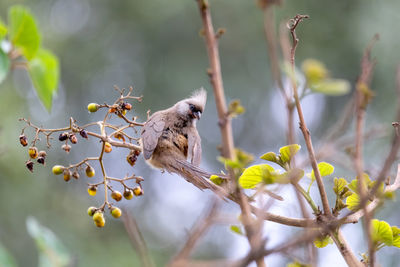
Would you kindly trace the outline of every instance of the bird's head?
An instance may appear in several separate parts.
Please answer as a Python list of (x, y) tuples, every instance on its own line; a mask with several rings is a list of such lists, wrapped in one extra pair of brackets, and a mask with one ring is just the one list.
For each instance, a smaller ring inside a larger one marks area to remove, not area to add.
[(181, 101), (176, 104), (177, 108), (177, 110), (180, 115), (187, 116), (192, 119), (196, 119), (200, 120), (202, 113), (203, 112), (205, 107), (207, 94), (204, 88), (200, 88), (200, 89), (194, 92), (190, 98), (185, 99)]

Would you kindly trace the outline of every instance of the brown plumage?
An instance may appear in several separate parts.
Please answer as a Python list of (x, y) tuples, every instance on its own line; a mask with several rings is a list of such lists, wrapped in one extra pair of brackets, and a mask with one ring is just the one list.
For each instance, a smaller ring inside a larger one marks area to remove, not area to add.
[[(191, 97), (180, 101), (168, 109), (159, 111), (154, 113), (143, 126), (141, 134), (141, 139), (144, 157), (147, 163), (156, 168), (179, 174), (187, 180), (201, 189), (210, 189), (222, 196), (222, 188), (221, 188), (212, 183), (207, 179), (212, 175), (198, 167), (201, 160), (201, 140), (196, 127), (196, 123), (200, 118), (205, 106), (206, 100), (206, 92), (203, 88), (194, 93)], [(191, 159), (190, 163), (186, 160)]]

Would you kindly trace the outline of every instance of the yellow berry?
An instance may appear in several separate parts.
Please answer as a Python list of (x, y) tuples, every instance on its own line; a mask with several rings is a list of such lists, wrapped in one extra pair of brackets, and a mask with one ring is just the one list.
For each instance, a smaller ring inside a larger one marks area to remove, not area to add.
[(88, 111), (94, 113), (92, 112), (96, 112), (99, 108), (99, 105), (96, 103), (90, 103), (87, 108), (88, 108)]
[(122, 118), (121, 114), (125, 116), (127, 114), (127, 110), (122, 110), (119, 114), (118, 112), (118, 117)]
[(111, 197), (118, 202), (121, 201), (122, 198), (122, 194), (118, 191), (114, 191), (111, 193)]
[(29, 155), (32, 159), (34, 159), (38, 157), (38, 151), (36, 147), (30, 147), (28, 151)]
[(117, 207), (113, 207), (111, 210), (111, 214), (114, 218), (118, 218), (122, 215), (122, 211), (118, 208)]
[(99, 211), (96, 211), (93, 216), (93, 220), (96, 226), (99, 227), (103, 227), (105, 225), (105, 221), (103, 213)]
[(133, 191), (129, 189), (125, 189), (123, 195), (125, 199), (129, 200), (133, 198)]
[(110, 143), (106, 142), (105, 143), (104, 151), (107, 153), (110, 153), (112, 150), (112, 145)]
[(52, 170), (53, 174), (58, 175), (62, 174), (64, 170), (64, 166), (60, 165), (56, 165), (54, 166), (53, 166)]
[(88, 189), (88, 194), (91, 196), (95, 196), (97, 192), (97, 187), (92, 185), (93, 186), (89, 186)]
[(65, 169), (63, 175), (64, 180), (67, 182), (70, 180), (71, 176), (71, 172), (67, 169)]
[(95, 207), (89, 207), (87, 211), (87, 212), (89, 216), (93, 216), (97, 210), (97, 208)]
[(93, 177), (95, 175), (95, 171), (94, 168), (90, 167), (92, 166), (87, 166), (86, 170), (84, 171), (86, 171), (86, 175), (89, 177)]
[(143, 194), (143, 191), (141, 187), (139, 186), (138, 186), (134, 188), (133, 191), (133, 192), (135, 196), (139, 196)]

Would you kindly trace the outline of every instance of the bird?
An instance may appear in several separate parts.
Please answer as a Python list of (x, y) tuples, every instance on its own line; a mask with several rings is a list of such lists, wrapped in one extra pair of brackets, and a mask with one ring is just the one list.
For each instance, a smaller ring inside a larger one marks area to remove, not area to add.
[(199, 167), (202, 155), (201, 140), (196, 125), (205, 109), (207, 94), (205, 88), (200, 88), (193, 93), (189, 98), (184, 99), (167, 109), (158, 111), (151, 115), (144, 124), (141, 131), (141, 144), (144, 158), (151, 167), (172, 173), (178, 174), (197, 187), (201, 189), (209, 189), (221, 196), (225, 194), (222, 188), (217, 186), (208, 179), (212, 174), (204, 170)]

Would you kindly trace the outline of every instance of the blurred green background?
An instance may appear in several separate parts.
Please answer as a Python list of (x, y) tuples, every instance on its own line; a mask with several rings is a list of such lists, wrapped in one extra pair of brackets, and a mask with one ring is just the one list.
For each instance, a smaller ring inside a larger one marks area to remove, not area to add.
[[(70, 115), (82, 123), (99, 120), (102, 114), (87, 114), (86, 105), (91, 102), (111, 103), (117, 96), (111, 86), (127, 87), (134, 85), (137, 95), (144, 95), (143, 103), (134, 105), (134, 111), (142, 122), (148, 109), (154, 111), (166, 108), (190, 94), (194, 89), (204, 86), (209, 93), (206, 111), (198, 125), (203, 142), (203, 168), (218, 170), (223, 167), (216, 161), (220, 139), (215, 106), (206, 71), (208, 61), (203, 40), (199, 34), (201, 24), (195, 0), (160, 1), (48, 0), (23, 1), (17, 0), (1, 0), (0, 5), (0, 16), (6, 21), (8, 7), (17, 3), (28, 6), (37, 19), (45, 46), (59, 56), (61, 67), (61, 79), (58, 94), (54, 100), (52, 113), (48, 114), (37, 98), (26, 73), (21, 70), (14, 71), (0, 87), (0, 242), (15, 258), (19, 266), (37, 266), (38, 254), (34, 241), (28, 235), (25, 224), (28, 216), (33, 216), (58, 236), (74, 259), (74, 266), (140, 266), (121, 221), (107, 217), (107, 226), (98, 230), (86, 213), (87, 207), (102, 204), (102, 193), (93, 198), (87, 195), (84, 178), (67, 184), (60, 178), (50, 174), (51, 165), (74, 163), (87, 156), (94, 156), (101, 149), (95, 140), (84, 141), (67, 156), (61, 150), (57, 141), (50, 150), (46, 167), (36, 168), (33, 176), (24, 166), (28, 151), (19, 145), (18, 139), (22, 126), (17, 118), (28, 117), (36, 124), (48, 127), (60, 127), (67, 125)], [(384, 1), (360, 0), (318, 1), (299, 0), (286, 2), (276, 9), (276, 22), (286, 20), (298, 13), (311, 15), (297, 30), (301, 40), (297, 52), (298, 65), (306, 58), (315, 58), (325, 62), (333, 77), (348, 79), (354, 86), (358, 74), (361, 56), (365, 47), (375, 33), (380, 33), (380, 40), (372, 51), (377, 63), (371, 87), (377, 95), (368, 110), (366, 128), (378, 123), (387, 128), (395, 118), (395, 72), (399, 59), (400, 39), (396, 28), (400, 18), (400, 2), (393, 0)], [(226, 0), (210, 0), (215, 27), (225, 27), (227, 31), (220, 41), (220, 52), (224, 83), (228, 100), (239, 98), (248, 111), (233, 121), (235, 145), (257, 156), (268, 151), (275, 151), (285, 144), (285, 112), (271, 78), (263, 28), (263, 14), (254, 1)], [(211, 193), (202, 192), (175, 175), (162, 174), (151, 169), (140, 159), (134, 172), (144, 177), (144, 196), (121, 203), (136, 218), (157, 266), (164, 266), (181, 246), (186, 234), (208, 203)], [(237, 259), (246, 254), (248, 248), (245, 239), (230, 232), (227, 225), (212, 227), (196, 249), (193, 257), (199, 259), (220, 258)], [(330, 125), (335, 122), (351, 94), (340, 97), (311, 96), (305, 99), (305, 111), (316, 146)], [(380, 168), (390, 144), (390, 131), (388, 137), (370, 141), (365, 149), (366, 167), (373, 174)], [(122, 177), (132, 169), (125, 162), (126, 150), (116, 149), (106, 159), (106, 166), (112, 176)], [(297, 230), (267, 222), (265, 233), (270, 239), (269, 246), (282, 242)], [(367, 247), (359, 226), (345, 226), (345, 230), (356, 253), (364, 252)], [(342, 266), (343, 262), (334, 246), (321, 249), (319, 257), (324, 266)], [(399, 208), (391, 201), (376, 217), (400, 226)], [(397, 266), (400, 256), (397, 250), (385, 248), (377, 256), (384, 266)], [(276, 205), (272, 211), (300, 217), (294, 200), (290, 200), (290, 189), (287, 195), (289, 203)], [(290, 259), (277, 256), (266, 258), (272, 266), (282, 266)], [(235, 205), (224, 204), (224, 212), (235, 217), (240, 213)], [(338, 167), (334, 175), (353, 178), (355, 173)]]

